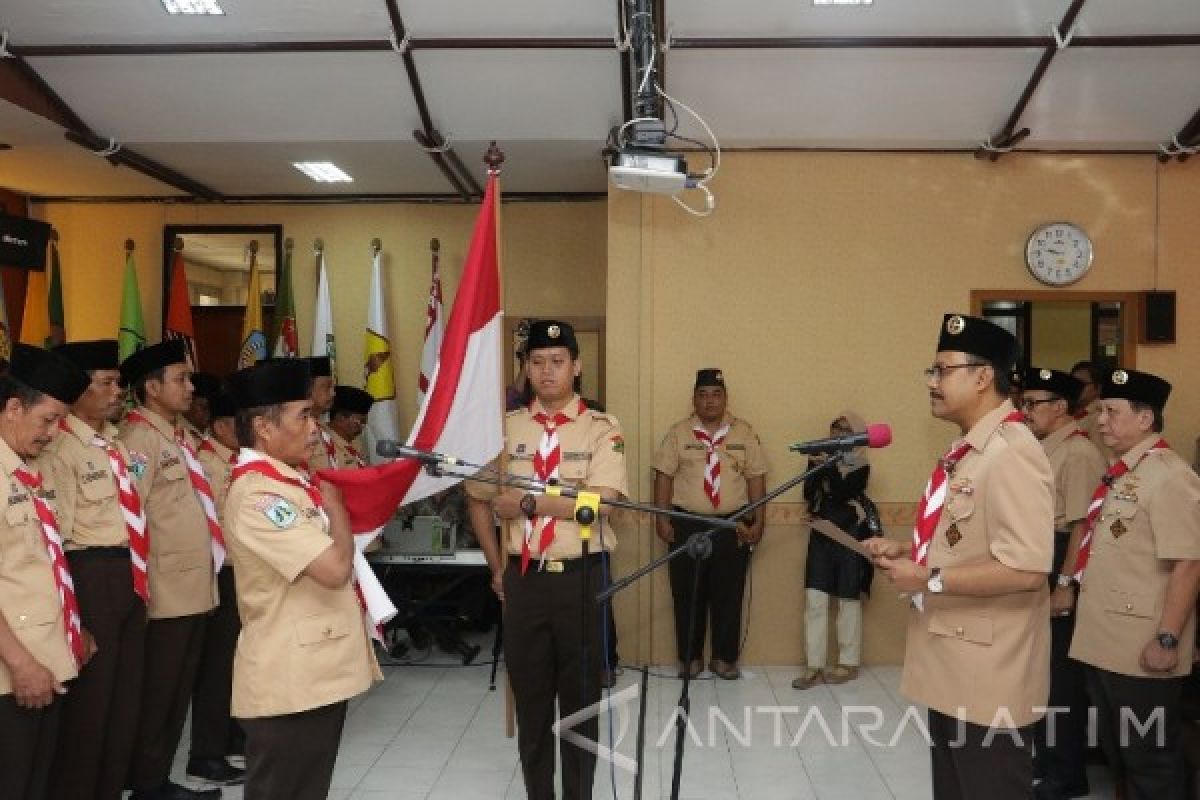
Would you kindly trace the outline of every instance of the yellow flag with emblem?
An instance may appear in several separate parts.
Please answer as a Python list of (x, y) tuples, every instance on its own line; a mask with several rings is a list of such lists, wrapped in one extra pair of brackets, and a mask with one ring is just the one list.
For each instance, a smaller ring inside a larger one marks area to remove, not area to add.
[(368, 415), (366, 433), (368, 452), (374, 457), (377, 442), (381, 440), (397, 441), (399, 437), (399, 428), (395, 406), (395, 385), (387, 320), (384, 302), (384, 292), (380, 249), (375, 247), (369, 293), (368, 317), (364, 345), (364, 388), (375, 400)]

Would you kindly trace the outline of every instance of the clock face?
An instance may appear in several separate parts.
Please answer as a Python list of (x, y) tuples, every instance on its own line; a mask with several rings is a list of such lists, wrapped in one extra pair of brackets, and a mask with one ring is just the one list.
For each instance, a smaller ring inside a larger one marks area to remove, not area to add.
[(1090, 268), (1093, 257), (1092, 243), (1086, 233), (1079, 227), (1071, 223), (1059, 222), (1040, 226), (1029, 237), (1026, 248), (1026, 262), (1032, 275), (1043, 283), (1055, 286), (1068, 285), (1081, 279)]

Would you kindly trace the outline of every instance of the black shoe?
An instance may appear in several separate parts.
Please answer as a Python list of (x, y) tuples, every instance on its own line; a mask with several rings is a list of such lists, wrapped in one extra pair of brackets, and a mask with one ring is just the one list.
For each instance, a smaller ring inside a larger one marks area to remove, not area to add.
[(186, 771), (187, 777), (194, 787), (204, 789), (210, 789), (215, 787), (239, 785), (245, 782), (245, 770), (233, 766), (223, 759), (194, 758), (189, 758)]
[(169, 781), (155, 789), (147, 791), (134, 791), (128, 800), (220, 800), (222, 794), (220, 789), (194, 790)]

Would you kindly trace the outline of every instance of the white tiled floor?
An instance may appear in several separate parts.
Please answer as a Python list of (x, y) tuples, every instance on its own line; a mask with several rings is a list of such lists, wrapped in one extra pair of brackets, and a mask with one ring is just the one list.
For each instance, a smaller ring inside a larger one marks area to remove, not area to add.
[[(899, 668), (866, 668), (857, 681), (835, 687), (822, 685), (801, 693), (789, 687), (795, 668), (750, 668), (740, 681), (699, 680), (693, 684), (693, 727), (685, 757), (680, 796), (689, 800), (913, 800), (930, 797), (928, 754), (913, 719), (922, 718), (898, 695)], [(525, 798), (514, 741), (503, 736), (504, 700), (502, 690), (487, 691), (488, 666), (410, 666), (386, 668), (387, 680), (352, 703), (334, 777), (330, 800), (472, 800)], [(669, 797), (674, 743), (672, 720), (680, 685), (669, 668), (657, 668), (649, 682), (643, 798)], [(601, 717), (601, 744), (608, 744), (610, 718), (619, 754), (635, 755), (637, 699), (628, 698), (640, 675), (627, 670), (612, 693), (628, 710)], [(601, 760), (595, 787), (596, 800), (633, 798), (634, 775)], [(1114, 796), (1102, 769), (1092, 769), (1093, 798)], [(181, 780), (186, 742), (176, 765), (176, 780)], [(242, 792), (239, 788), (225, 790), (226, 799), (240, 800)]]

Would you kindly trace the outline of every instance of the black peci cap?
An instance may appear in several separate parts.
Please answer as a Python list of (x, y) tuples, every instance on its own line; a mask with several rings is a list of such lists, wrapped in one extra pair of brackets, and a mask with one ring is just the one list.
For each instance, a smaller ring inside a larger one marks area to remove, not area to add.
[(140, 349), (129, 356), (120, 365), (122, 381), (125, 385), (132, 385), (150, 373), (174, 364), (186, 364), (188, 360), (186, 345), (182, 339), (172, 339)]
[(694, 387), (694, 390), (704, 387), (715, 387), (726, 388), (722, 370), (715, 368), (705, 368), (697, 371)]
[(308, 399), (311, 391), (311, 378), (310, 365), (308, 359), (277, 359), (260, 363), (236, 372), (227, 379), (228, 390), (237, 409), (246, 409)]
[(360, 388), (344, 385), (336, 385), (333, 403), (329, 412), (331, 416), (340, 412), (351, 413), (368, 414), (374, 401), (373, 396), (368, 392)]
[(1018, 362), (1019, 350), (1015, 337), (1004, 329), (985, 319), (957, 314), (945, 314), (937, 345), (937, 352), (948, 351), (958, 351), (986, 359), (999, 371), (1010, 372)]
[(1030, 367), (1025, 373), (1023, 386), (1025, 390), (1038, 390), (1050, 392), (1064, 398), (1069, 404), (1074, 405), (1078, 400), (1083, 388), (1083, 383), (1068, 373), (1062, 371), (1043, 368)]
[(69, 360), (81, 369), (86, 371), (97, 370), (117, 370), (119, 366), (119, 353), (118, 344), (115, 339), (83, 341), (67, 343), (56, 346), (53, 351)]
[(309, 365), (312, 378), (321, 377), (332, 377), (332, 364), (329, 356), (313, 356), (303, 360), (307, 361)]
[(91, 382), (89, 376), (74, 363), (61, 355), (22, 343), (14, 343), (8, 375), (33, 389), (56, 399), (67, 405), (73, 405), (87, 389)]
[(1150, 373), (1133, 370), (1115, 369), (1104, 373), (1101, 386), (1101, 396), (1106, 399), (1125, 399), (1146, 404), (1162, 412), (1170, 395), (1172, 387), (1170, 383), (1163, 379)]

